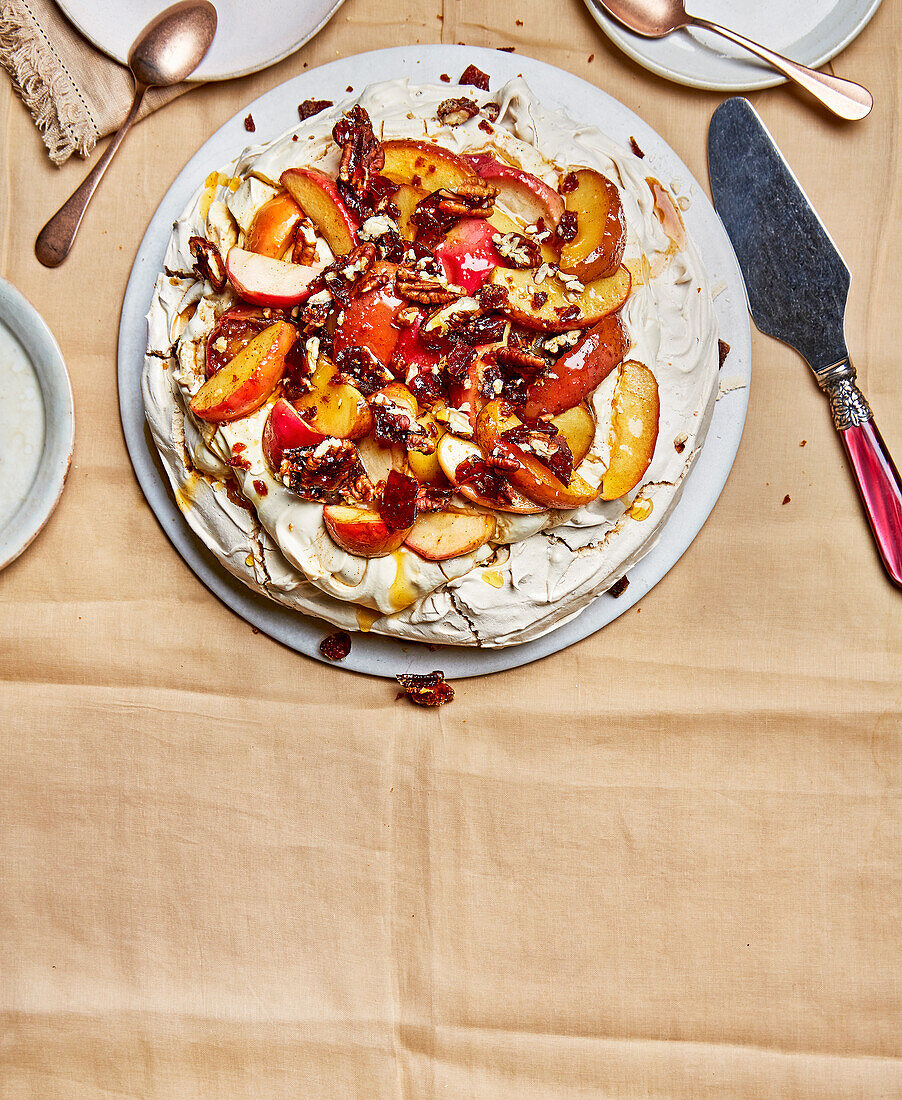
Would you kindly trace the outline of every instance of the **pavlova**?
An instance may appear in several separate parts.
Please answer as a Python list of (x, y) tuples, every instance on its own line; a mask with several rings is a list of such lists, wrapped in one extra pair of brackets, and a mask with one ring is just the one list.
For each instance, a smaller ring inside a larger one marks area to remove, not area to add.
[(621, 148), (597, 130), (547, 110), (518, 78), (496, 91), (390, 82), (371, 86), (354, 102), (305, 106), (300, 126), (209, 176), (176, 224), (151, 306), (143, 387), (148, 422), (180, 507), (194, 530), (226, 568), (262, 595), (341, 627), (436, 643), (502, 647), (538, 637), (579, 612), (622, 577), (656, 540), (701, 445), (714, 402), (718, 367), (717, 330), (706, 276), (670, 193), (644, 171), (641, 150)]

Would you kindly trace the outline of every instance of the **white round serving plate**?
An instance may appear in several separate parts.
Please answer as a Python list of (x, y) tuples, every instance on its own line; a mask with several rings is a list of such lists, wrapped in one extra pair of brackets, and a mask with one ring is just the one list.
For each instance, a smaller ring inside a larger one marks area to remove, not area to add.
[[(59, 501), (69, 469), (74, 445), (74, 411), (70, 382), (58, 344), (43, 319), (19, 291), (0, 278), (0, 386), (11, 405), (0, 411), (0, 476), (7, 477), (3, 469), (8, 463), (32, 474), (19, 480), (16, 490), (0, 502), (0, 570), (11, 563), (29, 546), (47, 522)], [(24, 424), (25, 401), (31, 406), (29, 419), (37, 425), (43, 420), (43, 432), (37, 427), (36, 436), (24, 439), (17, 423), (20, 402)]]
[[(188, 80), (197, 82), (230, 79), (264, 69), (296, 51), (319, 31), (342, 4), (344, 0), (264, 0), (263, 5), (234, 0), (214, 0), (218, 18), (217, 32), (209, 52)], [(99, 49), (122, 64), (126, 64), (129, 51), (137, 36), (150, 20), (171, 5), (174, 0), (57, 0), (58, 5), (77, 29)]]
[[(882, 0), (687, 0), (686, 5), (692, 15), (703, 17), (738, 32), (809, 67), (818, 68), (842, 51), (866, 26)], [(722, 37), (703, 30), (681, 30), (661, 39), (642, 38), (623, 27), (592, 0), (584, 0), (589, 12), (608, 37), (638, 64), (667, 79), (693, 87), (734, 92), (773, 87), (785, 81), (772, 67)]]
[(198, 186), (210, 172), (231, 162), (248, 143), (243, 120), (250, 108), (256, 122), (255, 143), (270, 140), (297, 123), (297, 104), (309, 97), (345, 100), (349, 84), (358, 94), (366, 84), (408, 76), (412, 83), (438, 83), (442, 73), (455, 80), (471, 62), (490, 75), (492, 88), (521, 73), (544, 104), (568, 112), (573, 118), (597, 124), (605, 133), (627, 146), (632, 135), (645, 153), (649, 173), (667, 183), (678, 182), (691, 201), (683, 216), (702, 256), (712, 284), (721, 336), (732, 346), (723, 374), (738, 385), (716, 403), (706, 441), (656, 545), (629, 572), (629, 586), (619, 599), (602, 594), (578, 616), (537, 640), (503, 649), (425, 645), (355, 632), (350, 656), (337, 667), (390, 678), (399, 673), (443, 669), (448, 677), (474, 676), (520, 666), (560, 650), (591, 635), (635, 604), (668, 572), (697, 535), (722, 491), (739, 445), (747, 407), (751, 352), (749, 319), (742, 277), (726, 232), (700, 186), (670, 147), (641, 119), (604, 92), (572, 75), (539, 61), (494, 50), (442, 45), (393, 48), (346, 58), (297, 76), (245, 107), (209, 139), (182, 170), (154, 214), (139, 249), (125, 295), (120, 323), (118, 378), (123, 429), (138, 480), (155, 514), (175, 547), (206, 586), (250, 624), (297, 651), (320, 660), (319, 642), (336, 628), (259, 596), (227, 572), (193, 533), (177, 507), (145, 421), (141, 384), (146, 338), (145, 319), (173, 226)]

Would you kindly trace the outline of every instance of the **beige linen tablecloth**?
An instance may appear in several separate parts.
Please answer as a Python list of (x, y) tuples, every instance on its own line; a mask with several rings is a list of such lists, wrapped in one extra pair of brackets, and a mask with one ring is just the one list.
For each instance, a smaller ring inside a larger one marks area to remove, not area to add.
[[(252, 97), (309, 66), (362, 50), (412, 41), (510, 45), (593, 81), (644, 115), (705, 182), (706, 121), (721, 98), (660, 82), (610, 48), (578, 1), (409, 0), (402, 20), (381, 0), (349, 0), (329, 27), (296, 56), (255, 77), (194, 92), (140, 124), (109, 171), (68, 263), (49, 273), (32, 258), (34, 234), (82, 176), (82, 163), (52, 170), (27, 112), (0, 83), (5, 145), (0, 271), (33, 300), (54, 329), (70, 367), (78, 412), (75, 463), (60, 509), (29, 552), (0, 576), (0, 1098), (7, 1100), (374, 1098), (807, 1097), (902, 1097), (900, 706), (902, 599), (883, 577), (821, 395), (792, 351), (755, 334), (750, 413), (740, 454), (717, 508), (686, 556), (642, 603), (593, 638), (529, 668), (457, 684), (456, 702), (436, 713), (397, 702), (388, 683), (322, 667), (255, 633), (202, 588), (169, 544), (137, 488), (119, 428), (114, 362), (119, 306), (139, 239), (160, 197), (196, 146)], [(751, 96), (793, 163), (854, 272), (847, 329), (860, 374), (887, 440), (901, 458), (899, 317), (902, 190), (898, 177), (902, 11), (885, 2), (867, 32), (834, 63), (837, 73), (866, 79), (878, 103), (870, 120), (850, 127), (830, 121), (784, 88)]]

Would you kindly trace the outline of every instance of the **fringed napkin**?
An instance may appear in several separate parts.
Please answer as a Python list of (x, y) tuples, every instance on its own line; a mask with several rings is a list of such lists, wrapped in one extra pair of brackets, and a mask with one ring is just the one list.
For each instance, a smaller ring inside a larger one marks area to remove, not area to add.
[[(75, 152), (84, 157), (90, 154), (99, 138), (115, 131), (127, 115), (133, 97), (134, 83), (129, 70), (97, 50), (66, 20), (52, 0), (0, 0), (0, 62), (10, 75), (14, 88), (28, 108), (41, 132), (51, 158), (58, 165)], [(145, 98), (141, 113), (143, 117), (193, 87), (184, 83), (168, 89), (151, 89)]]

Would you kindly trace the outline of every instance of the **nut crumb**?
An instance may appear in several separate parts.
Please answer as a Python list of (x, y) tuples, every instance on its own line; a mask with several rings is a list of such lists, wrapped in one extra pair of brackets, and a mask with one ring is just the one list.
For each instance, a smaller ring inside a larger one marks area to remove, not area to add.
[(468, 85), (476, 87), (484, 91), (489, 91), (489, 75), (471, 64), (466, 67), (461, 76), (458, 83), (462, 85)]
[(785, 505), (791, 502), (791, 498), (789, 494), (786, 494), (782, 500), (782, 504)]
[(333, 101), (309, 99), (298, 104), (298, 114), (301, 121), (304, 121), (313, 116), (334, 105)]
[(593, 62), (595, 57), (594, 53), (593, 53), (589, 55), (587, 60), (589, 64)]
[(804, 448), (807, 444), (807, 440), (804, 439), (800, 441), (799, 446)]
[(608, 589), (608, 594), (613, 597), (616, 598), (622, 595), (628, 587), (630, 582), (627, 576), (623, 576)]
[(397, 700), (406, 696), (417, 705), (427, 707), (436, 707), (441, 706), (453, 700), (454, 696), (454, 689), (444, 680), (444, 674), (440, 669), (427, 674), (399, 674), (395, 677), (403, 690), (396, 695)]
[(250, 112), (244, 119), (244, 127), (246, 131), (251, 133), (255, 132), (256, 128), (255, 123), (253, 117)]
[(445, 83), (450, 83), (451, 79), (449, 75), (445, 73), (440, 74), (440, 80)]
[(640, 159), (644, 159), (645, 155), (644, 151), (640, 147), (634, 137), (630, 136), (629, 140), (630, 148), (635, 156)]

